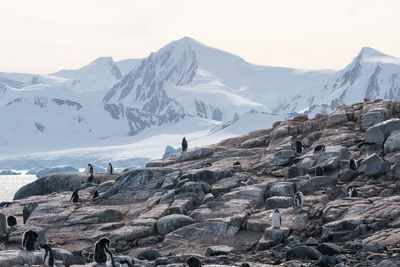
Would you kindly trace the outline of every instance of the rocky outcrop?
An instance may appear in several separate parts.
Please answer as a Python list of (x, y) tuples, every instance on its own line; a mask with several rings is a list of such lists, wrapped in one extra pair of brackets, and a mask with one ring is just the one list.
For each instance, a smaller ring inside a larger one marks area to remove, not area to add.
[[(400, 261), (400, 196), (400, 148), (398, 144), (399, 103), (385, 100), (376, 100), (338, 107), (335, 113), (310, 119), (305, 116), (275, 123), (273, 128), (254, 132), (210, 146), (172, 155), (161, 160), (149, 163), (147, 167), (125, 172), (114, 181), (99, 180), (94, 184), (86, 184), (86, 175), (47, 177), (40, 180), (48, 183), (34, 183), (23, 189), (12, 205), (1, 210), (5, 216), (15, 215), (19, 224), (5, 229), (0, 245), (2, 252), (18, 250), (22, 233), (28, 229), (34, 230), (58, 251), (63, 251), (58, 258), (65, 265), (93, 261), (93, 245), (101, 237), (107, 237), (112, 241), (111, 248), (117, 259), (127, 259), (141, 266), (182, 266), (190, 256), (196, 256), (206, 265), (237, 265), (246, 262), (253, 266), (396, 266)], [(271, 216), (274, 209), (280, 209), (281, 227), (271, 227)], [(69, 199), (73, 188), (80, 188), (80, 203), (70, 203)], [(303, 206), (296, 206), (293, 197), (298, 190), (304, 194)], [(23, 208), (38, 204), (32, 209), (25, 225), (23, 223)], [(298, 139), (306, 146), (301, 153), (294, 153), (295, 143)], [(349, 162), (353, 157), (359, 167), (351, 170)], [(352, 186), (357, 193), (350, 197), (347, 189)], [(96, 189), (101, 195), (93, 202), (92, 196)], [(16, 258), (13, 253), (4, 252), (8, 260)], [(325, 149), (313, 152), (315, 147), (324, 144)], [(316, 173), (317, 166), (322, 168), (322, 173)], [(85, 266), (96, 266), (93, 262)]]

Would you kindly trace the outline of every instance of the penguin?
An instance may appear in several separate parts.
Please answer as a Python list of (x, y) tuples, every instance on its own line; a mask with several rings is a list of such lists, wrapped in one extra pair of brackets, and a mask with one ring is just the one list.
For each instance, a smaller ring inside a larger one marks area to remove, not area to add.
[(349, 186), (348, 189), (348, 194), (350, 198), (354, 197), (358, 197), (358, 192), (353, 186)]
[(241, 266), (242, 267), (250, 267), (249, 263), (245, 262), (246, 263), (242, 263)]
[(132, 263), (128, 260), (126, 259), (121, 259), (123, 260), (119, 260), (118, 262), (120, 265), (120, 267), (133, 267)]
[(302, 160), (299, 158), (294, 158), (293, 160), (293, 164), (296, 165), (298, 164), (296, 163), (298, 163)]
[(355, 170), (357, 170), (358, 166), (356, 160), (353, 158), (351, 158), (349, 162), (349, 165), (350, 169)]
[(302, 192), (300, 191), (296, 192), (296, 193), (294, 197), (294, 205), (297, 207), (301, 207), (303, 205), (304, 201), (304, 196)]
[(242, 164), (238, 161), (237, 161), (233, 163), (233, 166), (239, 166)]
[(110, 245), (111, 241), (107, 238), (104, 237), (100, 239), (95, 243), (95, 252), (94, 259), (96, 263), (101, 264), (105, 264), (107, 261), (107, 254), (109, 254), (111, 261), (113, 267), (115, 267), (115, 265), (112, 253), (109, 251), (108, 246)]
[(1, 202), (0, 204), (0, 208), (5, 208), (10, 207), (12, 203), (10, 202)]
[(25, 231), (22, 236), (22, 248), (27, 251), (33, 251), (35, 250), (34, 245), (38, 238), (38, 234), (35, 232), (31, 230), (27, 230), (29, 231)]
[(314, 152), (318, 152), (325, 151), (325, 145), (324, 145), (320, 144), (322, 145), (318, 145), (314, 148)]
[(357, 147), (359, 149), (364, 149), (368, 147), (370, 145), (372, 145), (372, 143), (366, 142), (362, 142), (358, 144)]
[(212, 165), (212, 163), (208, 162), (204, 163), (203, 163), (200, 168), (202, 168), (211, 167)]
[(11, 215), (9, 217), (8, 215), (7, 222), (8, 226), (13, 227), (11, 226), (17, 225), (17, 221), (15, 217)]
[(77, 190), (73, 191), (73, 192), (71, 196), (70, 201), (70, 202), (75, 203), (79, 202), (79, 198), (78, 191), (80, 190)]
[(322, 176), (324, 175), (324, 171), (323, 167), (319, 166), (318, 165), (315, 169), (315, 176)]
[(201, 267), (202, 265), (201, 260), (194, 256), (192, 256), (188, 258), (186, 262), (187, 263), (189, 267)]
[(278, 209), (275, 209), (273, 213), (272, 212), (271, 221), (271, 226), (274, 228), (280, 228), (281, 224), (281, 218), (280, 213)]
[(89, 162), (88, 167), (87, 169), (90, 175), (87, 179), (87, 182), (90, 183), (94, 180), (93, 172), (93, 168), (92, 163), (91, 165)]
[(304, 151), (305, 147), (301, 141), (296, 141), (296, 153), (302, 153)]
[(51, 248), (51, 247), (44, 243), (43, 244), (39, 244), (39, 246), (43, 260), (45, 266), (52, 267), (54, 266), (54, 260), (55, 262), (54, 254)]
[(181, 144), (182, 146), (182, 150), (183, 152), (187, 151), (188, 145), (188, 144), (185, 137), (184, 137)]
[(92, 201), (97, 200), (95, 199), (99, 197), (99, 194), (97, 190), (96, 190), (93, 195)]
[(109, 163), (107, 170), (107, 174), (110, 175), (114, 174), (113, 173), (113, 167), (111, 163)]
[(307, 173), (305, 176), (307, 179), (311, 179), (311, 175)]

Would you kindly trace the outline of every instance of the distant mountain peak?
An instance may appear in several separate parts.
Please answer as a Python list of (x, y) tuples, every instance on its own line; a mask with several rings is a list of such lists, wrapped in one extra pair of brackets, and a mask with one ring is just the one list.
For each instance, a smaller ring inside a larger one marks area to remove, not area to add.
[(110, 64), (110, 65), (114, 63), (113, 58), (111, 57), (100, 57), (96, 59), (89, 64)]
[(389, 57), (388, 55), (384, 54), (377, 50), (373, 48), (369, 47), (363, 47), (360, 52), (359, 55), (360, 58), (367, 58), (376, 57), (380, 57), (384, 56), (385, 57)]

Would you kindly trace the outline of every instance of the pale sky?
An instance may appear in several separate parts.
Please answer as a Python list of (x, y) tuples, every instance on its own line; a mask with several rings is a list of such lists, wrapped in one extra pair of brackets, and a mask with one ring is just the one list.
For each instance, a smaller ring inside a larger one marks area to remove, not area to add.
[(390, 55), (400, 57), (400, 0), (250, 0), (140, 0), (1, 0), (0, 5), (0, 72), (15, 72), (48, 73), (63, 69), (72, 69), (82, 67), (99, 56), (112, 56), (114, 60), (145, 57), (172, 41), (187, 36), (191, 37), (204, 44), (236, 54), (251, 63), (274, 66), (282, 66), (306, 69), (341, 69), (351, 62), (363, 46), (368, 46)]

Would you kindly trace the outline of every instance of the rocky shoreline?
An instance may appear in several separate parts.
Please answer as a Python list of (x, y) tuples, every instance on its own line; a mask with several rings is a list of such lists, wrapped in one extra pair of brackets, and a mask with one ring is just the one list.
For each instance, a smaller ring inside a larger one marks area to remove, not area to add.
[[(28, 263), (26, 256), (20, 254), (21, 233), (29, 229), (37, 231), (40, 241), (46, 241), (55, 251), (58, 266), (92, 266), (94, 244), (100, 237), (107, 237), (112, 241), (111, 250), (117, 259), (124, 257), (131, 260), (137, 266), (186, 266), (186, 260), (191, 256), (197, 256), (205, 266), (239, 266), (245, 262), (252, 266), (400, 266), (400, 103), (386, 100), (367, 101), (363, 103), (341, 106), (331, 115), (318, 115), (314, 120), (301, 116), (288, 121), (275, 122), (272, 129), (261, 130), (242, 136), (225, 140), (217, 144), (172, 155), (162, 160), (150, 162), (147, 166), (110, 177), (95, 175), (95, 184), (87, 184), (85, 177), (74, 173), (50, 175), (20, 189), (10, 207), (0, 209), (0, 266), (20, 266)], [(279, 209), (282, 220), (281, 228), (271, 228), (271, 215), (275, 207)], [(293, 196), (298, 191), (304, 192), (305, 202), (301, 207), (294, 207)], [(79, 188), (80, 203), (70, 203), (71, 191)], [(19, 223), (12, 227), (6, 226), (6, 217), (13, 214)], [(36, 252), (30, 256), (31, 264), (43, 264)], [(349, 197), (347, 189), (351, 185), (358, 191), (358, 197)], [(295, 141), (301, 141), (305, 148), (300, 154), (295, 151)], [(356, 159), (358, 167), (355, 171), (349, 168), (350, 158)], [(29, 205), (27, 222), (23, 225), (24, 208)], [(323, 143), (325, 150), (314, 153), (314, 147)], [(322, 167), (324, 174), (316, 176), (316, 166)], [(92, 195), (97, 190), (101, 195), (93, 202)]]

